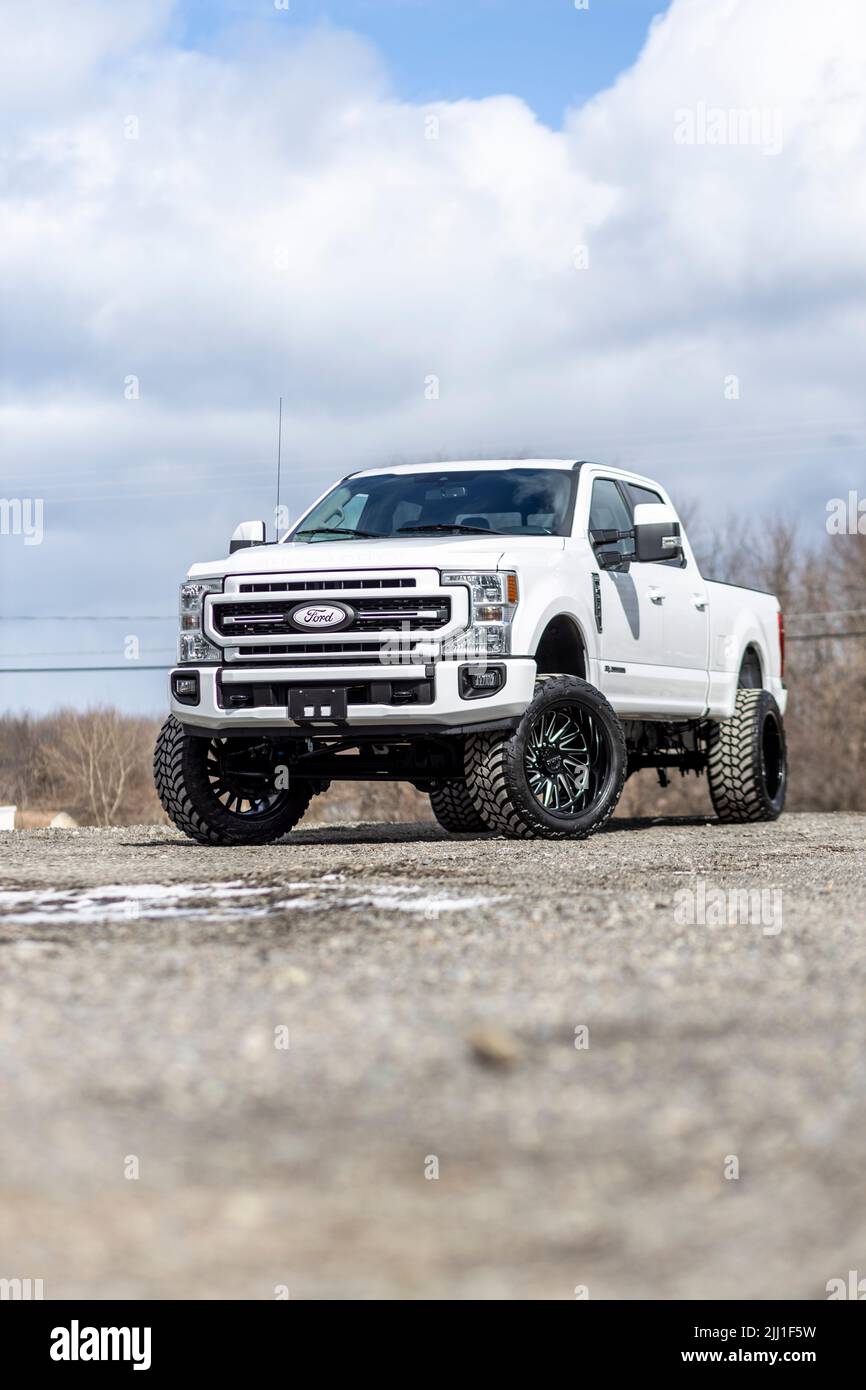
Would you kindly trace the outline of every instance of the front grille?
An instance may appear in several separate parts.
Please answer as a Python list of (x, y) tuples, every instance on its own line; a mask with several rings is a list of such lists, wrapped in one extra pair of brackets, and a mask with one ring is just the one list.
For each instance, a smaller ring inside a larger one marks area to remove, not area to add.
[(241, 583), (238, 587), (239, 593), (262, 593), (342, 591), (347, 590), (416, 588), (416, 579), (409, 577), (393, 578), (331, 579), (312, 581), (283, 581), (256, 583)]
[(383, 646), (378, 642), (352, 644), (331, 643), (280, 645), (273, 644), (234, 649), (245, 664), (252, 664), (245, 658), (254, 657), (282, 658), (286, 664), (308, 664), (309, 660), (322, 659), (333, 660), (338, 658), (349, 660), (354, 659), (368, 662), (373, 658), (378, 660)]
[(357, 656), (366, 663), (373, 656), (378, 657), (382, 650), (382, 642), (304, 642), (295, 642), (290, 646), (259, 645), (242, 648), (244, 656), (279, 656), (294, 657), (306, 667), (308, 656)]
[[(433, 700), (433, 686), (431, 680), (407, 680), (371, 681), (345, 686), (349, 706), (376, 704), (385, 705), (430, 704)], [(257, 683), (233, 683), (219, 686), (220, 707), (230, 709), (272, 707), (287, 709), (291, 687), (287, 682)]]
[[(355, 615), (341, 632), (369, 632), (406, 631), (411, 633), (435, 631), (445, 626), (450, 619), (450, 597), (426, 598), (383, 597), (373, 598), (355, 598), (348, 602)], [(297, 632), (289, 621), (289, 615), (296, 606), (296, 600), (276, 600), (266, 605), (247, 602), (215, 603), (213, 611), (216, 631), (223, 637), (261, 636), (265, 637)], [(328, 583), (327, 588), (332, 589), (334, 584)]]

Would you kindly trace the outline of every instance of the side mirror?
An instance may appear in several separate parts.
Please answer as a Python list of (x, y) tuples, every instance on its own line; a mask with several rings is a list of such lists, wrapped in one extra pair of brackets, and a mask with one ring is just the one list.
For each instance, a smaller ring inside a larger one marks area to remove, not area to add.
[(620, 571), (624, 573), (628, 573), (631, 561), (634, 557), (630, 554), (624, 556), (618, 549), (596, 549), (596, 558), (600, 568), (604, 570)]
[(660, 503), (656, 504), (637, 504), (634, 513), (634, 533), (635, 543), (634, 560), (642, 563), (657, 562), (672, 559), (681, 559), (683, 554), (680, 525), (672, 508)]
[(633, 530), (626, 531), (613, 528), (592, 528), (589, 532), (589, 537), (594, 549), (597, 562), (602, 569), (628, 573), (630, 562), (633, 557), (631, 549), (625, 552), (619, 549), (618, 543), (624, 541), (633, 541)]
[(237, 526), (231, 537), (229, 549), (229, 554), (233, 554), (240, 549), (264, 545), (266, 541), (266, 526), (263, 520), (244, 522)]

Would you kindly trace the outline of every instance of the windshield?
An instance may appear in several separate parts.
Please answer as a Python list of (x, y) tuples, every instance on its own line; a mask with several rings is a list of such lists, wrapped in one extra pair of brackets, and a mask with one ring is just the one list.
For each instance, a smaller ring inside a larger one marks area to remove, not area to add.
[(407, 473), (360, 476), (340, 482), (285, 539), (298, 542), (396, 538), (429, 535), (477, 536), (484, 534), (504, 535), (563, 536), (570, 532), (576, 473), (565, 470), (515, 467), (501, 470), (446, 470), (441, 472)]

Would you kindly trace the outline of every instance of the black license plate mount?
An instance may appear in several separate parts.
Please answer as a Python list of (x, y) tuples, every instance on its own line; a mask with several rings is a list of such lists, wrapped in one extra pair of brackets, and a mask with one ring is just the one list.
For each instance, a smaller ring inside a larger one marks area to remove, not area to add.
[(293, 722), (300, 723), (315, 721), (345, 721), (347, 717), (347, 688), (319, 686), (289, 690), (288, 716)]

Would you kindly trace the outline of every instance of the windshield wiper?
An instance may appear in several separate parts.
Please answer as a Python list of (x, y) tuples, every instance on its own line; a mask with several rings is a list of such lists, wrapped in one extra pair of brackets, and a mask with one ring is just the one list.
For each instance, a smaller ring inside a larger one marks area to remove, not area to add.
[(329, 528), (323, 527), (321, 528), (309, 528), (295, 532), (294, 537), (314, 535), (334, 535), (381, 539), (386, 538), (379, 534), (352, 528)]
[(399, 527), (397, 532), (457, 532), (490, 535), (502, 535), (507, 534), (488, 528), (456, 523), (442, 523), (425, 525), (412, 525)]

